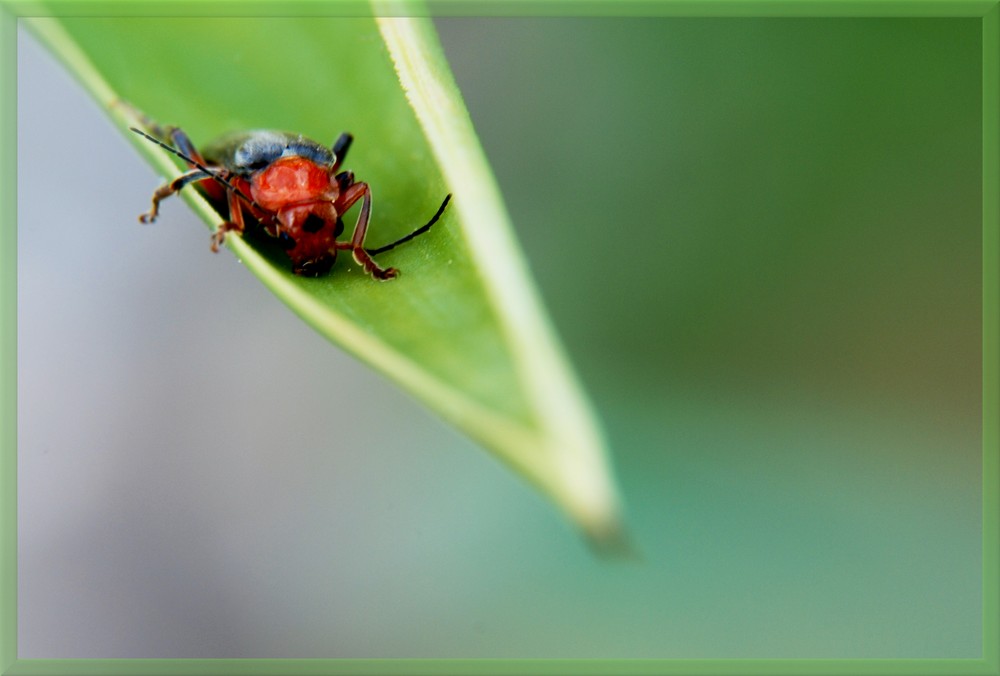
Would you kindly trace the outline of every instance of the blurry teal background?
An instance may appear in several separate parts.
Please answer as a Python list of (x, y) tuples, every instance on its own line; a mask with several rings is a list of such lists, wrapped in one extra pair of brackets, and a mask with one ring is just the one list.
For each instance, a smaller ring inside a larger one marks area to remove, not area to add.
[(19, 636), (21, 657), (978, 657), (981, 650), (980, 348), (981, 290), (980, 26), (977, 20), (609, 19), (446, 19), (436, 25), (554, 321), (605, 425), (641, 560), (596, 559), (546, 502), (477, 448), (303, 327), (227, 255), (211, 256), (204, 227), (178, 201), (154, 229), (133, 224), (157, 180), (80, 91), (23, 32), (19, 55)]
[[(604, 418), (645, 561), (588, 590), (623, 654), (686, 656), (976, 656), (980, 650), (981, 40), (977, 20), (567, 20), (439, 21), (454, 70), (557, 324)], [(575, 623), (595, 623), (582, 609)]]

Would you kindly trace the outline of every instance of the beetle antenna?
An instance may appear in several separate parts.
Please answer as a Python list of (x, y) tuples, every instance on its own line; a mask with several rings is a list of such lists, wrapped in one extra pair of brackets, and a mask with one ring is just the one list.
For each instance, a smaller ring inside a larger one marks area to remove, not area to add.
[(233, 192), (253, 207), (262, 208), (254, 200), (246, 195), (240, 190), (217, 172), (210, 169), (201, 163), (195, 160), (176, 148), (134, 127), (129, 127), (129, 129), (184, 160), (203, 172)]
[(450, 200), (452, 195), (448, 194), (434, 215), (429, 222), (400, 239), (387, 245), (374, 249), (366, 249), (365, 251), (370, 255), (376, 255), (392, 249), (399, 245), (405, 243), (426, 232), (439, 220)]

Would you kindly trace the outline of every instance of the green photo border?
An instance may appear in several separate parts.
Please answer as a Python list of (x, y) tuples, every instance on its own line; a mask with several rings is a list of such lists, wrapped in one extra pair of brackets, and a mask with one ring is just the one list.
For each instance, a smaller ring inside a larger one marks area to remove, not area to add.
[(618, 2), (578, 0), (437, 0), (425, 5), (397, 4), (385, 12), (441, 16), (587, 16), (978, 17), (982, 20), (983, 128), (983, 389), (982, 398), (983, 420), (983, 653), (981, 659), (749, 660), (422, 660), (296, 659), (286, 660), (204, 659), (193, 660), (121, 659), (69, 660), (17, 659), (17, 266), (16, 150), (17, 22), (20, 17), (72, 15), (247, 16), (316, 14), (371, 15), (370, 4), (353, 0), (334, 2), (291, 0), (286, 2), (167, 0), (102, 2), (90, 0), (61, 0), (44, 4), (23, 0), (0, 0), (0, 255), (0, 548), (0, 676), (155, 675), (483, 674), (759, 674), (788, 675), (793, 674), (1000, 675), (1000, 0), (622, 0)]

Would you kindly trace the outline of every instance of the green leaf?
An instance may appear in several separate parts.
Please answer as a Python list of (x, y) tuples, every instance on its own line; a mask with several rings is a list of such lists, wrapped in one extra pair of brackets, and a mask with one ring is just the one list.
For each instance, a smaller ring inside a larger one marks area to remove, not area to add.
[[(497, 188), (431, 25), (427, 19), (387, 18), (164, 18), (32, 18), (30, 26), (76, 75), (142, 153), (168, 179), (181, 173), (175, 158), (125, 130), (137, 122), (124, 100), (163, 124), (181, 125), (197, 146), (226, 131), (259, 128), (286, 129), (329, 143), (344, 129), (356, 136), (348, 164), (358, 177), (372, 185), (375, 206), (366, 244), (372, 248), (394, 240), (426, 221), (448, 192), (455, 195), (441, 222), (431, 232), (379, 257), (380, 263), (401, 269), (401, 277), (385, 284), (374, 281), (344, 255), (329, 276), (313, 279), (294, 276), (282, 251), (262, 240), (229, 236), (226, 243), (252, 273), (311, 326), (339, 346), (377, 369), (494, 453), (549, 495), (597, 545), (621, 543), (618, 502), (599, 428), (557, 342), (531, 282)], [(182, 194), (213, 229), (220, 220), (215, 211), (192, 189)]]

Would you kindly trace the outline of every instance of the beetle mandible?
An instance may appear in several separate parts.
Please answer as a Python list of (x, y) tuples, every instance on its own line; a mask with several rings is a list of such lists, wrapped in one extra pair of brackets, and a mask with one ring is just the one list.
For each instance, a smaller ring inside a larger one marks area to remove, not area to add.
[[(190, 170), (155, 190), (151, 210), (138, 218), (144, 223), (152, 223), (158, 217), (160, 201), (192, 183), (198, 184), (226, 220), (218, 226), (211, 238), (211, 250), (217, 253), (228, 232), (243, 234), (248, 220), (258, 222), (269, 235), (278, 239), (289, 256), (295, 275), (320, 276), (330, 271), (339, 250), (350, 250), (355, 261), (376, 280), (390, 280), (398, 275), (398, 269), (378, 266), (373, 257), (428, 231), (439, 220), (451, 197), (449, 193), (429, 222), (399, 240), (375, 249), (365, 249), (364, 242), (371, 215), (372, 195), (368, 183), (356, 181), (352, 171), (339, 171), (354, 137), (343, 132), (330, 149), (299, 134), (269, 130), (258, 130), (228, 134), (198, 150), (179, 127), (162, 127), (141, 115), (148, 132), (132, 127), (132, 131), (178, 156), (188, 164)], [(341, 216), (360, 199), (361, 208), (351, 239), (343, 242), (336, 241), (345, 228)]]

